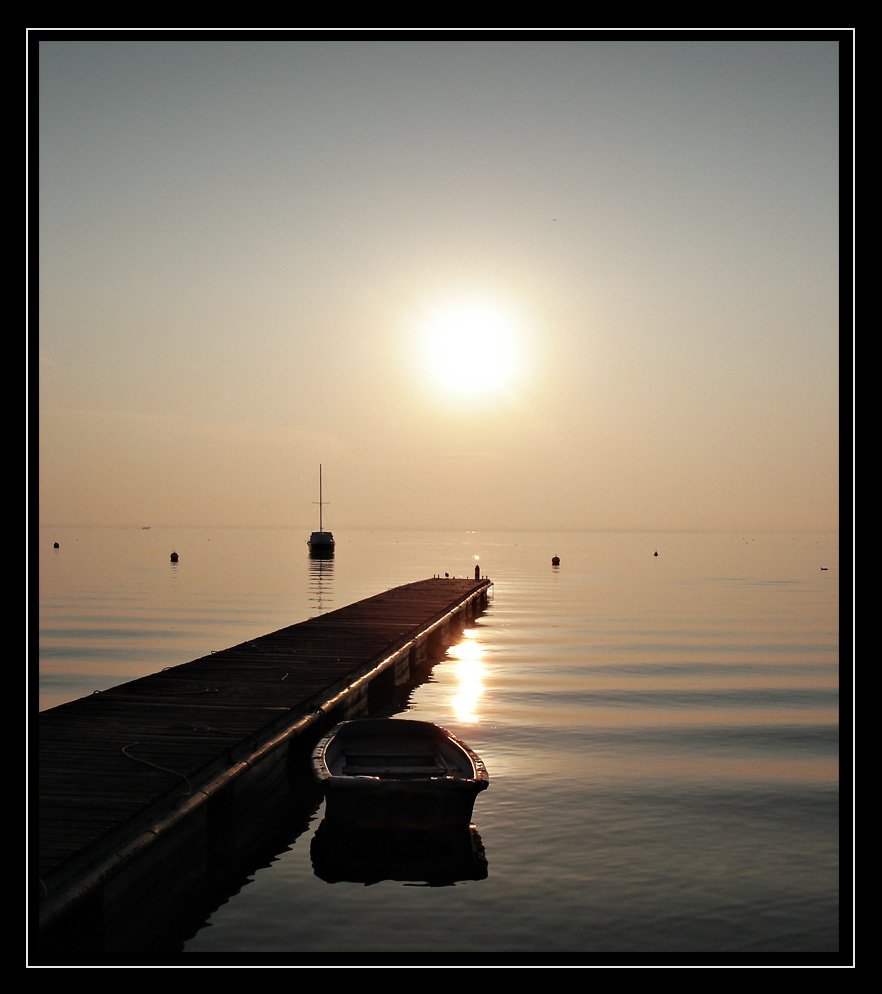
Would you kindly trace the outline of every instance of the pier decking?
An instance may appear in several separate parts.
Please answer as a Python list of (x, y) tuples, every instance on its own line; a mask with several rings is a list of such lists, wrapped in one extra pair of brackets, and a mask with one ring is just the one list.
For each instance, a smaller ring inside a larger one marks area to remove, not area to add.
[(38, 854), (40, 933), (64, 930), (74, 918), (95, 920), (104, 935), (145, 892), (162, 889), (166, 903), (228, 856), (248, 834), (250, 814), (287, 779), (290, 745), (308, 746), (331, 725), (377, 706), (437, 656), (459, 627), (484, 610), (490, 580), (433, 578), (401, 586), (332, 612), (172, 668), (42, 712), (39, 716)]

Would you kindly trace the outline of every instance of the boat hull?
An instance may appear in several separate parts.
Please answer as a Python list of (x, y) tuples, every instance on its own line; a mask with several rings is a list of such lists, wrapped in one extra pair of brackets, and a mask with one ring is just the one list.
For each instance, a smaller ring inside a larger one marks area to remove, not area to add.
[(335, 548), (335, 542), (330, 532), (313, 532), (308, 541), (309, 553), (314, 556), (333, 556)]
[(482, 761), (468, 746), (447, 730), (428, 722), (390, 719), (368, 719), (341, 723), (318, 743), (312, 757), (313, 771), (325, 796), (327, 816), (335, 821), (366, 826), (451, 828), (470, 825), (476, 796), (489, 785), (489, 777)]

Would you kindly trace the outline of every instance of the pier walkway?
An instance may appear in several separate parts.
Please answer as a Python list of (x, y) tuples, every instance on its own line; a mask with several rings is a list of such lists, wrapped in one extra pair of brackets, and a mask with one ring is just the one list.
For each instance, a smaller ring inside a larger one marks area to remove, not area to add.
[(233, 647), (40, 713), (38, 720), (39, 757), (37, 863), (41, 934), (87, 916), (106, 934), (118, 912), (161, 885), (168, 900), (229, 855), (248, 832), (248, 815), (287, 778), (290, 745), (307, 748), (335, 722), (369, 711), (437, 658), (463, 625), (485, 609), (490, 580), (434, 578), (405, 585)]

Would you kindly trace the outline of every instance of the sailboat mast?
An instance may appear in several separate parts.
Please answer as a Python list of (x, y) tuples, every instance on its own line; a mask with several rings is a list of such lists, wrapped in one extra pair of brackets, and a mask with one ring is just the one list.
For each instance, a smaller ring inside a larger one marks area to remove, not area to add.
[(320, 509), (319, 530), (311, 532), (308, 543), (311, 556), (333, 556), (335, 543), (332, 533), (324, 531), (323, 516), (323, 491), (322, 464), (319, 468), (319, 505)]

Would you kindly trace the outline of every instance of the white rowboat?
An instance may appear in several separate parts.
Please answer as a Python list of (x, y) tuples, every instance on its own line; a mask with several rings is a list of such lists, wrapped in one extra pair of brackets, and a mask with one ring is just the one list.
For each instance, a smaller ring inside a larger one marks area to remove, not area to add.
[(328, 817), (370, 825), (408, 826), (419, 825), (437, 828), (470, 823), (475, 799), (489, 784), (489, 776), (483, 762), (464, 742), (447, 730), (430, 722), (401, 719), (365, 719), (340, 723), (318, 743), (312, 754), (313, 772), (325, 796)]

